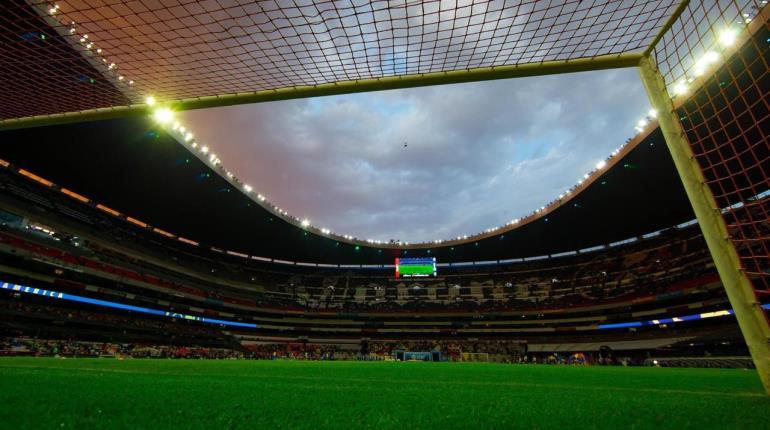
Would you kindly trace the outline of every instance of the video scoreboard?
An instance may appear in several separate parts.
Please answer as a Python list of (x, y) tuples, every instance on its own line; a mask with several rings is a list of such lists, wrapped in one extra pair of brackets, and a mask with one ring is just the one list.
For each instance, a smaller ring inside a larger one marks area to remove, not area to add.
[(428, 277), (437, 275), (436, 257), (426, 257), (424, 258), (395, 258), (395, 277)]

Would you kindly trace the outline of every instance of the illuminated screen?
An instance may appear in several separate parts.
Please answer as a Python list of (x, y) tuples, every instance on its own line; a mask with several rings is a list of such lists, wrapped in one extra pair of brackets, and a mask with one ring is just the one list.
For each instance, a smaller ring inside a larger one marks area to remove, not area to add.
[(395, 258), (395, 277), (421, 277), (436, 276), (437, 272), (436, 267), (436, 258)]

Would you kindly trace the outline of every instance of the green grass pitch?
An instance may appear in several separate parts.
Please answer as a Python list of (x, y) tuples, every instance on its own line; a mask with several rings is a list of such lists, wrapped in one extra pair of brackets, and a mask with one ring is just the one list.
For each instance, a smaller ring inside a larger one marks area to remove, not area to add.
[(421, 275), (419, 274), (426, 275), (433, 275), (434, 271), (434, 265), (400, 265), (399, 268), (399, 272), (401, 276), (408, 275), (416, 275), (414, 274)]
[(253, 429), (379, 428), (420, 429), (473, 428), (577, 429), (582, 428), (630, 429), (693, 428), (770, 429), (770, 398), (764, 396), (756, 372), (743, 370), (530, 366), (465, 363), (230, 361), (1, 358), (0, 363), (0, 428), (16, 429), (151, 428), (196, 429), (236, 428)]

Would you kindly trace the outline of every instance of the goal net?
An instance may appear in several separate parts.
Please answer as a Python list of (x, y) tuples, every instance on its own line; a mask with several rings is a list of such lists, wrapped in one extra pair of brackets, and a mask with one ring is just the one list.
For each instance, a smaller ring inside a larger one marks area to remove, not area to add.
[(473, 353), (463, 352), (461, 355), (461, 362), (489, 362), (489, 353)]

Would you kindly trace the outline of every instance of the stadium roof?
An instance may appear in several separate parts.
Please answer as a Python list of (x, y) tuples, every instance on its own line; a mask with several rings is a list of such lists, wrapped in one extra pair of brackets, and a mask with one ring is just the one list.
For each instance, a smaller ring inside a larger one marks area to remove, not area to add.
[(0, 39), (2, 48), (0, 128), (147, 113), (146, 96), (180, 109), (185, 109), (340, 93), (637, 65), (642, 52), (652, 43), (681, 3), (664, 0), (535, 0), (516, 2), (459, 0), (347, 2), (329, 1), (270, 1), (220, 0), (198, 1), (177, 0), (159, 1), (139, 0), (116, 2), (97, 0), (39, 1), (7, 0), (0, 14)]
[(694, 217), (659, 129), (638, 138), (638, 145), (629, 145), (627, 154), (614, 160), (605, 171), (568, 201), (512, 230), (451, 244), (410, 246), (368, 245), (315, 234), (261, 206), (207, 163), (196, 156), (147, 117), (123, 119), (8, 131), (2, 133), (1, 158), (127, 215), (169, 232), (215, 247), (251, 255), (294, 261), (329, 263), (391, 263), (394, 256), (435, 256), (441, 261), (479, 261), (537, 256), (581, 249), (623, 240), (690, 220)]

